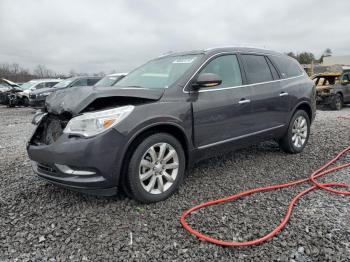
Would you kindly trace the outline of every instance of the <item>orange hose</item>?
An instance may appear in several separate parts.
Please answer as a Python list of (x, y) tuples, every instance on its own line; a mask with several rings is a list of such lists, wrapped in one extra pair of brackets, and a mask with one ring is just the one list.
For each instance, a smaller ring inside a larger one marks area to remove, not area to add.
[[(350, 187), (346, 184), (340, 183), (330, 183), (322, 184), (316, 181), (316, 179), (327, 174), (343, 169), (350, 166), (350, 162), (328, 169), (327, 168), (348, 152), (350, 151), (350, 146), (340, 152), (329, 162), (317, 170), (313, 172), (309, 178), (294, 181), (284, 184), (280, 184), (257, 188), (246, 191), (223, 198), (202, 203), (189, 209), (182, 214), (180, 220), (183, 227), (190, 233), (201, 239), (214, 244), (224, 246), (248, 246), (261, 244), (261, 243), (270, 239), (276, 235), (285, 227), (289, 220), (295, 205), (302, 196), (316, 189), (322, 189), (337, 194), (346, 195), (350, 195), (350, 191), (342, 191), (331, 188), (334, 187)], [(310, 182), (314, 185), (301, 192), (293, 198), (288, 207), (286, 214), (278, 226), (269, 233), (261, 237), (254, 240), (240, 242), (219, 240), (199, 232), (191, 227), (186, 221), (186, 217), (190, 215), (193, 212), (208, 206), (235, 200), (241, 198), (260, 192), (269, 191), (298, 185), (306, 182)], [(350, 120), (348, 117), (337, 117), (340, 118)]]

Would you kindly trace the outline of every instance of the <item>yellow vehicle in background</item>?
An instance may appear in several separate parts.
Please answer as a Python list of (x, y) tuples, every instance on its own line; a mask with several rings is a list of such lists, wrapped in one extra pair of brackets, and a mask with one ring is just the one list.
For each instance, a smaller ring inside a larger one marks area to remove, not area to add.
[(316, 98), (317, 104), (325, 105), (330, 106), (331, 109), (336, 110), (341, 110), (344, 104), (350, 103), (350, 72), (346, 71), (342, 72), (327, 72), (315, 75), (311, 77), (314, 82), (316, 86), (316, 93), (317, 97)]

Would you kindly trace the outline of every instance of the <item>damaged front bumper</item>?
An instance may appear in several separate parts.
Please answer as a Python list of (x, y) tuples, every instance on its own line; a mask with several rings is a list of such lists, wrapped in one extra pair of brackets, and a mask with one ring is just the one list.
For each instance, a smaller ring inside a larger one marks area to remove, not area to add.
[(107, 196), (116, 194), (121, 161), (119, 161), (122, 156), (121, 151), (126, 142), (124, 136), (114, 129), (91, 138), (85, 138), (69, 135), (62, 132), (64, 128), (64, 122), (55, 117), (53, 118), (49, 115), (45, 115), (37, 127), (32, 137), (27, 144), (27, 149), (29, 157), (32, 161), (33, 170), (42, 178), (54, 184), (77, 191), (93, 194)]

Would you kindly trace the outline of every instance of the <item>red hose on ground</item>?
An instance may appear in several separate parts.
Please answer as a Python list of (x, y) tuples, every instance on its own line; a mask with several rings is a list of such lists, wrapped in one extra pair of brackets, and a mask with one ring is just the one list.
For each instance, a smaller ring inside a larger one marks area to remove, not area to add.
[[(289, 220), (296, 202), (304, 195), (316, 189), (322, 189), (336, 194), (345, 195), (350, 195), (350, 191), (343, 191), (334, 189), (331, 187), (350, 187), (346, 184), (338, 183), (330, 183), (322, 184), (316, 181), (316, 179), (327, 174), (343, 169), (350, 166), (350, 162), (327, 169), (330, 165), (334, 164), (337, 160), (350, 151), (350, 146), (342, 151), (334, 158), (326, 164), (317, 170), (313, 172), (309, 178), (293, 181), (288, 183), (256, 188), (216, 200), (206, 202), (193, 207), (186, 211), (181, 216), (181, 225), (189, 232), (202, 240), (218, 245), (225, 246), (245, 246), (256, 245), (268, 240), (278, 234), (285, 226)], [(293, 198), (288, 207), (286, 214), (279, 225), (269, 233), (262, 237), (253, 240), (241, 242), (219, 240), (204, 234), (194, 229), (184, 220), (193, 212), (208, 206), (235, 200), (241, 198), (260, 192), (269, 191), (298, 185), (306, 182), (310, 182), (314, 185), (303, 191)], [(337, 118), (350, 120), (350, 118), (341, 116)]]

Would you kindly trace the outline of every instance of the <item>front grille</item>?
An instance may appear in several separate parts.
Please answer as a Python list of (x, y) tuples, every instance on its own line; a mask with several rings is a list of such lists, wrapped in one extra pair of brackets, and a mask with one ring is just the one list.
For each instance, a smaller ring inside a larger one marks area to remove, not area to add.
[(67, 124), (69, 120), (67, 119), (62, 119), (54, 115), (49, 115), (45, 116), (42, 120), (34, 135), (32, 140), (34, 144), (44, 144), (48, 145), (54, 143), (63, 133), (63, 131)]

